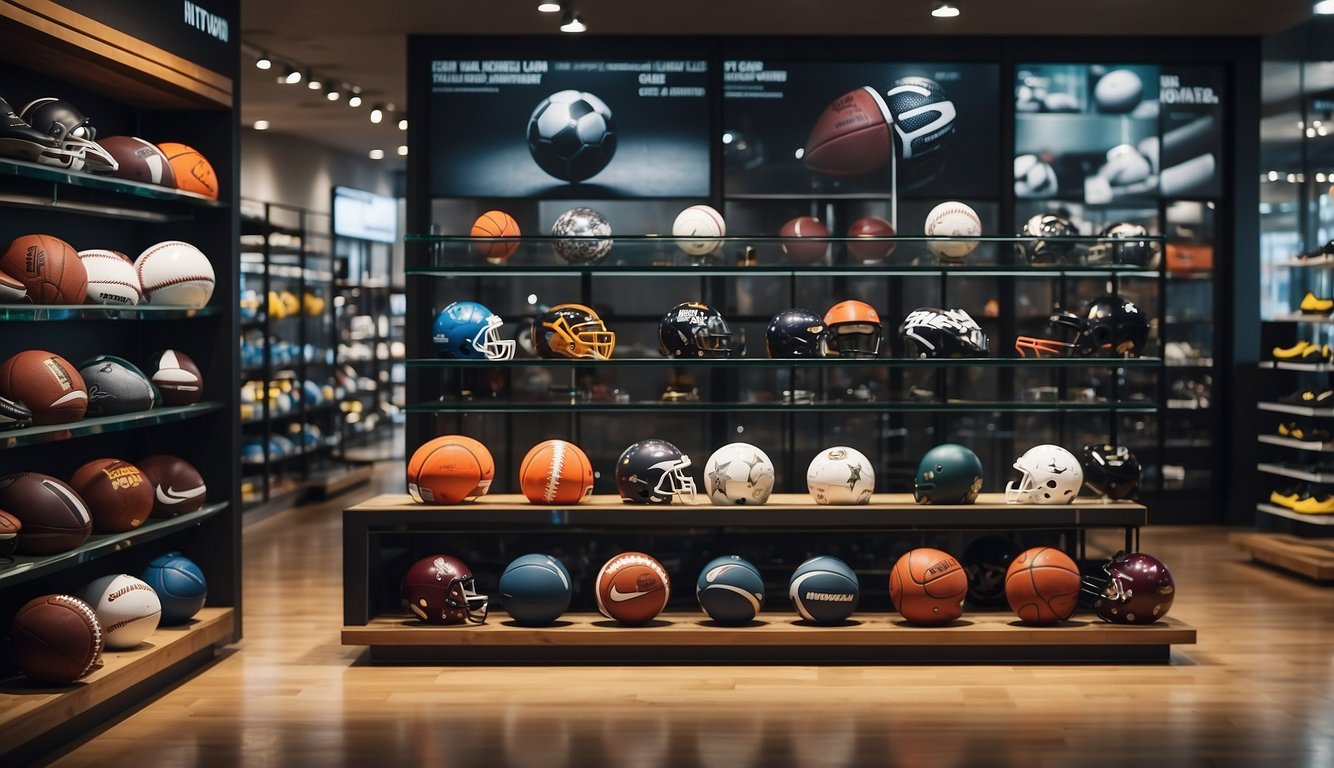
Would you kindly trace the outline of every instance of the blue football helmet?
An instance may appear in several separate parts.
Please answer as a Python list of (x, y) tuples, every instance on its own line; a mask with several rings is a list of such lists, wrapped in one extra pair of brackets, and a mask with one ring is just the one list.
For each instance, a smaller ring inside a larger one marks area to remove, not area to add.
[(433, 342), (438, 353), (444, 357), (460, 359), (510, 360), (515, 354), (515, 341), (501, 339), (498, 330), (503, 325), (503, 320), (482, 304), (470, 301), (456, 301), (445, 307), (435, 318), (433, 333)]

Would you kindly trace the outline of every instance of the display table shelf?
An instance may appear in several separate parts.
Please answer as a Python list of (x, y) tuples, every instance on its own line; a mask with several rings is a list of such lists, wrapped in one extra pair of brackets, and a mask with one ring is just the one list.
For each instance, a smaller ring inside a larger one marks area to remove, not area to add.
[(1334, 539), (1311, 539), (1290, 534), (1261, 532), (1232, 533), (1229, 538), (1233, 545), (1250, 556), (1252, 560), (1264, 563), (1318, 582), (1334, 582)]

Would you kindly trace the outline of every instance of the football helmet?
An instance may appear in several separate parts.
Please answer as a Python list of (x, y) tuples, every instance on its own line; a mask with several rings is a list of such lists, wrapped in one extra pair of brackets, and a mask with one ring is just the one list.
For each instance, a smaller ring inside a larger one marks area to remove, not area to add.
[(704, 480), (706, 493), (714, 505), (755, 505), (767, 503), (775, 483), (775, 467), (767, 455), (756, 446), (741, 441), (722, 446), (709, 457), (704, 469)]
[(914, 498), (918, 504), (971, 504), (975, 502), (983, 481), (983, 469), (979, 457), (970, 449), (957, 443), (945, 443), (936, 446), (926, 452), (919, 463), (914, 483)]
[(1158, 243), (1150, 238), (1150, 232), (1142, 225), (1131, 222), (1119, 222), (1108, 225), (1100, 233), (1100, 238), (1115, 238), (1120, 242), (1103, 242), (1093, 245), (1088, 249), (1087, 260), (1089, 264), (1105, 264), (1135, 266), (1150, 269), (1158, 268), (1160, 261), (1160, 252)]
[(626, 448), (617, 461), (615, 473), (615, 483), (623, 501), (628, 503), (647, 504), (670, 504), (675, 496), (683, 496), (688, 503), (695, 503), (696, 487), (694, 480), (687, 472), (691, 465), (690, 459), (671, 443), (660, 439), (647, 439), (635, 443)]
[(46, 97), (29, 102), (19, 113), (20, 118), (38, 132), (47, 136), (55, 142), (55, 148), (43, 150), (37, 158), (39, 162), (73, 170), (85, 170), (96, 173), (111, 173), (119, 169), (117, 161), (105, 150), (95, 142), (96, 130), (91, 123), (77, 108), (65, 101), (52, 97)]
[(503, 323), (502, 319), (482, 304), (471, 301), (455, 301), (444, 308), (436, 317), (433, 328), (433, 343), (440, 356), (458, 359), (508, 360), (513, 358), (516, 346), (515, 341), (500, 338), (499, 330)]
[(610, 359), (615, 345), (616, 334), (609, 330), (595, 311), (584, 305), (569, 303), (552, 307), (540, 315), (534, 323), (531, 333), (533, 345), (541, 358), (584, 358), (602, 360)]
[(1022, 357), (1031, 351), (1037, 357), (1050, 356), (1091, 357), (1137, 357), (1144, 352), (1148, 340), (1149, 322), (1144, 313), (1132, 302), (1116, 294), (1109, 294), (1094, 299), (1087, 304), (1082, 313), (1058, 311), (1050, 317), (1051, 335), (1060, 338), (1017, 337), (1015, 347)]
[(661, 352), (665, 357), (682, 358), (726, 358), (732, 355), (732, 333), (721, 313), (701, 302), (686, 302), (677, 305), (666, 313), (659, 323), (658, 334)]
[(1009, 537), (994, 535), (985, 535), (974, 539), (964, 549), (960, 561), (968, 576), (968, 600), (976, 606), (1006, 606), (1005, 582), (1008, 569), (1011, 563), (1020, 553), (1018, 545)]
[(1083, 470), (1077, 458), (1063, 447), (1052, 444), (1042, 444), (1030, 448), (1014, 462), (1013, 466), (1020, 474), (1018, 482), (1012, 481), (1006, 485), (1006, 503), (1067, 504), (1073, 501), (1083, 484)]
[(865, 455), (855, 449), (845, 446), (835, 446), (822, 451), (814, 457), (807, 470), (808, 492), (818, 504), (857, 505), (869, 503), (875, 486), (875, 473), (872, 465)]
[(1135, 496), (1139, 488), (1142, 468), (1140, 462), (1126, 446), (1104, 444), (1083, 446), (1081, 457), (1085, 480), (1089, 488), (1104, 497), (1115, 500), (1128, 500)]
[(906, 356), (913, 358), (949, 358), (982, 357), (988, 355), (988, 340), (980, 327), (967, 312), (961, 309), (920, 308), (909, 313), (899, 328), (899, 336), (903, 340)]
[(401, 585), (401, 593), (409, 608), (419, 619), (434, 624), (483, 623), (488, 615), (489, 597), (476, 593), (473, 574), (467, 565), (457, 558), (446, 555), (437, 554), (423, 558), (412, 566)]
[(60, 145), (55, 139), (33, 128), (15, 113), (11, 106), (4, 99), (0, 97), (0, 156), (16, 158), (35, 162), (40, 161), (43, 153), (57, 151)]
[(1150, 624), (1167, 615), (1174, 601), (1175, 585), (1171, 574), (1161, 561), (1147, 554), (1120, 552), (1102, 566), (1107, 579), (1089, 580), (1084, 581), (1084, 591), (1094, 596), (1094, 610), (1101, 619), (1117, 624)]
[(793, 308), (781, 311), (773, 317), (766, 331), (766, 352), (770, 358), (822, 357), (824, 353), (827, 329), (821, 316), (813, 310), (801, 308)]
[(835, 357), (860, 358), (874, 358), (878, 356), (883, 340), (883, 325), (876, 310), (864, 302), (856, 300), (846, 300), (834, 305), (825, 314), (824, 321), (827, 331), (825, 342), (825, 355)]
[(1078, 230), (1068, 218), (1057, 214), (1044, 213), (1034, 215), (1026, 222), (1018, 236), (1024, 238), (1036, 238), (1015, 243), (1016, 251), (1032, 265), (1058, 264), (1065, 262), (1073, 251), (1074, 244), (1067, 239), (1079, 236)]

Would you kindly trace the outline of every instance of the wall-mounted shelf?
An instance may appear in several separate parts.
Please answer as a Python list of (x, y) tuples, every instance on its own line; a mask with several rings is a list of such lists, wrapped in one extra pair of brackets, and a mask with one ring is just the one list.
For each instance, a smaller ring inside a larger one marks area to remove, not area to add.
[(1305, 514), (1272, 504), (1262, 502), (1257, 504), (1257, 510), (1262, 513), (1297, 521), (1312, 525), (1325, 526), (1334, 526), (1334, 514)]
[(92, 435), (124, 431), (162, 424), (166, 424), (194, 419), (223, 409), (223, 404), (214, 402), (204, 402), (191, 405), (156, 408), (151, 410), (115, 416), (87, 418), (80, 421), (61, 424), (36, 426), (0, 433), (0, 448), (12, 448), (66, 440)]
[(1258, 402), (1258, 410), (1311, 417), (1334, 417), (1334, 407), (1318, 408), (1302, 406), (1273, 402)]

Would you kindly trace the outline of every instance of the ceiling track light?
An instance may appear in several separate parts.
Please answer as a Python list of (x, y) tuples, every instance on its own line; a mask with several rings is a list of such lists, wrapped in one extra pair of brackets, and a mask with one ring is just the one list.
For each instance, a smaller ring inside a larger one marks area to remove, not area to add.
[(307, 87), (311, 90), (323, 90), (323, 82), (312, 73), (308, 75)]
[(282, 80), (285, 84), (297, 84), (302, 80), (303, 76), (301, 71), (291, 66), (286, 66)]
[(1314, 3), (1313, 10), (1315, 14), (1324, 15), (1334, 15), (1334, 0), (1318, 0)]
[(385, 108), (383, 104), (375, 104), (370, 111), (370, 121), (374, 124), (378, 124), (382, 122), (384, 115)]
[(560, 29), (562, 32), (571, 33), (583, 33), (587, 28), (582, 20), (582, 16), (571, 9), (565, 12)]
[(938, 18), (953, 18), (960, 15), (960, 10), (957, 4), (946, 1), (938, 3), (931, 12), (932, 16)]
[(341, 97), (341, 91), (336, 88), (331, 88), (326, 91), (326, 99), (331, 102), (338, 101)]
[(538, 4), (538, 11), (545, 13), (556, 13), (562, 10), (561, 4), (556, 2), (543, 2)]
[(273, 64), (272, 60), (267, 53), (261, 53), (256, 60), (255, 63), (256, 68), (263, 70), (270, 70)]

